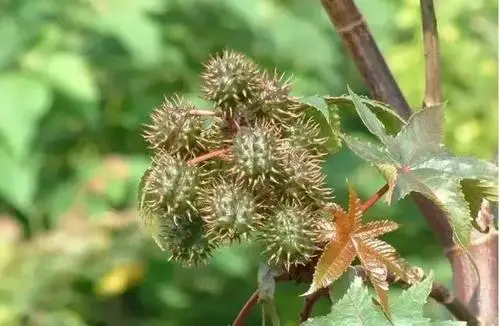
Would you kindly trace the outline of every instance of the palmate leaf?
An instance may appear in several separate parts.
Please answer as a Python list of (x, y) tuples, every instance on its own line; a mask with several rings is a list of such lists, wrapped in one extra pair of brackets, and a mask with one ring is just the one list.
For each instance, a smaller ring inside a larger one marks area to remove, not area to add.
[(325, 146), (329, 153), (333, 153), (338, 151), (342, 144), (340, 137), (340, 119), (338, 115), (338, 109), (334, 106), (329, 105), (322, 97), (316, 96), (311, 96), (299, 99), (300, 103), (305, 105), (309, 108), (306, 111), (307, 115), (314, 119), (315, 122), (318, 123), (321, 129), (320, 136), (327, 139)]
[(315, 268), (312, 284), (305, 295), (309, 295), (321, 288), (328, 286), (334, 281), (341, 277), (357, 256), (365, 268), (372, 283), (379, 297), (381, 305), (385, 312), (389, 315), (387, 294), (388, 286), (386, 279), (389, 270), (406, 282), (411, 284), (417, 281), (418, 277), (404, 262), (393, 247), (383, 241), (376, 239), (376, 237), (394, 230), (398, 227), (397, 223), (387, 220), (376, 221), (363, 224), (361, 219), (362, 213), (361, 203), (355, 192), (350, 187), (349, 192), (349, 209), (347, 213), (342, 208), (335, 208), (332, 212), (334, 219), (334, 234), (326, 246)]
[(331, 312), (325, 316), (310, 319), (301, 325), (305, 326), (369, 326), (378, 325), (382, 326), (386, 325), (405, 326), (445, 326), (443, 325), (453, 326), (466, 325), (466, 322), (448, 321), (440, 321), (434, 322), (424, 316), (423, 311), (423, 306), (427, 301), (432, 285), (433, 276), (431, 272), (425, 279), (406, 290), (401, 294), (397, 300), (393, 300), (390, 305), (391, 317), (391, 321), (388, 320), (377, 306), (373, 304), (368, 289), (364, 286), (361, 277), (356, 277), (345, 294), (332, 308)]
[(363, 282), (360, 277), (356, 277), (344, 296), (332, 307), (332, 311), (328, 315), (310, 319), (301, 325), (306, 326), (362, 326), (383, 325), (387, 324), (387, 320), (378, 308), (373, 304), (372, 299), (367, 288), (363, 286)]
[[(320, 136), (327, 138), (326, 147), (329, 153), (337, 152), (340, 148), (342, 144), (340, 137), (341, 119), (346, 115), (355, 112), (355, 107), (350, 96), (344, 95), (335, 97), (325, 96), (313, 96), (298, 98), (297, 101), (307, 107), (306, 114), (314, 119), (320, 125), (321, 131)], [(389, 132), (394, 133), (400, 130), (401, 126), (404, 124), (404, 120), (388, 106), (384, 103), (366, 98), (359, 97), (358, 99), (370, 109), (387, 127)]]
[[(449, 219), (455, 233), (456, 240), (463, 245), (467, 244), (472, 226), (470, 208), (476, 210), (477, 206), (471, 194), (485, 190), (484, 183), (496, 185), (498, 169), (495, 165), (486, 161), (470, 157), (458, 157), (444, 149), (442, 142), (442, 130), (443, 112), (441, 107), (430, 107), (415, 113), (403, 127), (396, 136), (389, 135), (384, 125), (370, 109), (349, 89), (350, 94), (359, 116), (369, 131), (379, 139), (382, 144), (378, 144), (358, 140), (347, 135), (343, 135), (343, 139), (351, 150), (361, 158), (374, 164), (386, 179), (390, 187), (387, 196), (389, 202), (400, 200), (412, 192), (419, 192), (431, 200), (442, 209)], [(482, 182), (471, 182), (461, 183), (462, 180), (474, 180)], [(487, 187), (491, 193), (495, 186)], [(464, 197), (463, 187), (467, 190)], [(490, 199), (497, 197), (489, 195)]]

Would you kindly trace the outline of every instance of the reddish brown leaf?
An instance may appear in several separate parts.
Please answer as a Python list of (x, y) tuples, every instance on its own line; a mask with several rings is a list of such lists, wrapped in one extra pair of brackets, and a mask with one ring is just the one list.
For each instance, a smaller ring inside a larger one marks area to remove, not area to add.
[(387, 220), (373, 221), (362, 225), (362, 205), (356, 193), (350, 188), (349, 193), (349, 209), (347, 213), (341, 208), (336, 208), (332, 211), (335, 236), (331, 237), (316, 265), (312, 283), (305, 295), (311, 294), (324, 287), (328, 286), (345, 272), (356, 256), (368, 272), (368, 276), (380, 300), (381, 305), (385, 313), (389, 315), (387, 291), (388, 291), (387, 274), (389, 270), (405, 281), (413, 282), (416, 277), (413, 273), (399, 256), (394, 248), (383, 241), (376, 239), (376, 237), (399, 228), (397, 223)]
[(367, 239), (374, 238), (389, 232), (396, 230), (399, 226), (397, 223), (389, 220), (380, 220), (376, 221), (372, 221), (362, 225), (355, 234), (358, 239)]
[(343, 274), (350, 265), (356, 256), (356, 252), (353, 243), (348, 235), (346, 235), (339, 233), (336, 238), (327, 244), (316, 266), (313, 278), (313, 282), (309, 290), (303, 295), (308, 295), (313, 293), (320, 289), (329, 285)]
[[(412, 284), (419, 281), (419, 276), (402, 260), (394, 247), (381, 240), (372, 238), (374, 239), (366, 239), (359, 242), (359, 247), (361, 252), (377, 257), (378, 261), (384, 264), (388, 270), (392, 272), (407, 283)], [(359, 251), (358, 256), (359, 258)]]
[(365, 268), (368, 273), (368, 276), (373, 286), (375, 291), (378, 295), (381, 306), (385, 313), (389, 316), (389, 308), (387, 290), (388, 292), (387, 273), (387, 268), (384, 263), (380, 261), (376, 254), (369, 250), (366, 250), (366, 245), (361, 241), (360, 243), (356, 243), (356, 248), (359, 259), (361, 263)]

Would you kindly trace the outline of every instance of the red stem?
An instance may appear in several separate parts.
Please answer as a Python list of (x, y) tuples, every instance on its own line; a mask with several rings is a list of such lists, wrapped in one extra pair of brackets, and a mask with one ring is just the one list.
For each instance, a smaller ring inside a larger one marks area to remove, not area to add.
[(387, 184), (386, 184), (381, 188), (371, 197), (361, 206), (361, 210), (363, 213), (367, 210), (379, 200), (389, 189), (389, 185)]
[(256, 305), (259, 299), (259, 292), (257, 289), (249, 298), (245, 304), (241, 309), (239, 313), (233, 323), (232, 326), (243, 326), (245, 321), (253, 307)]
[(204, 161), (217, 157), (222, 157), (228, 153), (229, 153), (230, 149), (228, 148), (225, 148), (217, 150), (198, 156), (188, 161), (188, 165), (194, 166)]

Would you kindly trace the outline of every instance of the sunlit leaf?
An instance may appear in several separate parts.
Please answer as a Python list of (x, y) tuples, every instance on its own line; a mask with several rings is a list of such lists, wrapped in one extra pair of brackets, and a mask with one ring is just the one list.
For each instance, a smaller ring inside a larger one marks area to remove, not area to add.
[(160, 4), (157, 0), (151, 1), (144, 1), (145, 5), (137, 5), (143, 2), (143, 1), (126, 1), (124, 5), (123, 1), (112, 1), (111, 7), (101, 13), (97, 22), (99, 29), (103, 32), (115, 36), (132, 57), (133, 62), (141, 66), (155, 64), (162, 58), (162, 35), (159, 27), (146, 10), (154, 9)]
[[(396, 134), (406, 122), (389, 106), (382, 102), (360, 96), (359, 95), (357, 99), (369, 108), (383, 124), (387, 131), (392, 134)], [(324, 97), (325, 101), (330, 105), (336, 106), (339, 110), (339, 114), (343, 117), (346, 112), (355, 113), (356, 111), (353, 99), (350, 95), (344, 95), (342, 96), (337, 96), (333, 97), (329, 96)]]
[(89, 63), (86, 58), (78, 54), (70, 52), (59, 52), (46, 56), (37, 58), (32, 64), (34, 69), (39, 72), (57, 89), (71, 98), (81, 101), (92, 102), (98, 100), (99, 92), (94, 75), (90, 68)]
[(38, 184), (39, 162), (33, 160), (22, 162), (18, 161), (15, 157), (7, 153), (0, 147), (0, 196), (6, 200), (10, 205), (26, 215), (31, 212), (33, 202), (36, 192)]
[[(331, 312), (325, 316), (313, 318), (302, 324), (308, 326), (372, 326), (376, 325), (385, 326), (404, 326), (408, 325), (431, 326), (445, 325), (454, 326), (465, 326), (466, 322), (453, 321), (449, 320), (445, 321), (432, 321), (423, 314), (423, 308), (427, 301), (431, 290), (433, 278), (433, 274), (431, 272), (425, 279), (406, 290), (395, 300), (391, 300), (390, 307), (390, 321), (386, 318), (378, 306), (373, 303), (367, 288), (363, 284), (362, 279), (357, 276), (343, 298), (333, 305)], [(373, 276), (369, 278), (373, 281)]]
[(356, 277), (344, 296), (333, 306), (331, 312), (325, 316), (310, 319), (302, 325), (307, 326), (363, 326), (386, 325), (387, 321), (381, 311), (374, 306), (371, 295), (369, 293), (367, 288), (363, 286), (362, 278)]
[(462, 191), (464, 195), (466, 201), (468, 202), (472, 218), (475, 218), (480, 210), (481, 205), (483, 198), (491, 202), (496, 203), (498, 202), (498, 187), (495, 183), (471, 179), (463, 179), (460, 183)]
[[(390, 202), (400, 200), (412, 192), (419, 192), (436, 203), (449, 218), (459, 244), (467, 244), (472, 226), (469, 205), (476, 210), (477, 204), (467, 203), (467, 199), (473, 200), (471, 196), (465, 198), (460, 188), (460, 181), (464, 179), (479, 180), (491, 183), (496, 183), (498, 169), (494, 164), (478, 159), (470, 157), (458, 157), (444, 150), (441, 142), (443, 113), (441, 107), (430, 107), (415, 113), (395, 137), (388, 134), (383, 124), (359, 98), (349, 89), (358, 113), (368, 130), (380, 139), (382, 145), (355, 139), (348, 136), (343, 137), (350, 149), (358, 156), (376, 165), (379, 170), (386, 179), (390, 187), (387, 197)], [(466, 184), (468, 193), (480, 190), (479, 184)]]
[(3, 138), (9, 147), (9, 152), (16, 157), (24, 157), (29, 150), (32, 141), (36, 134), (39, 121), (50, 108), (52, 100), (52, 95), (49, 88), (38, 80), (23, 74), (5, 74), (0, 76), (0, 138)]
[(337, 107), (328, 105), (326, 101), (322, 97), (316, 96), (310, 96), (312, 97), (301, 98), (300, 102), (307, 105), (310, 108), (307, 113), (320, 125), (321, 129), (320, 136), (328, 139), (326, 146), (329, 153), (333, 153), (339, 150), (341, 146), (340, 131), (340, 119), (338, 115)]

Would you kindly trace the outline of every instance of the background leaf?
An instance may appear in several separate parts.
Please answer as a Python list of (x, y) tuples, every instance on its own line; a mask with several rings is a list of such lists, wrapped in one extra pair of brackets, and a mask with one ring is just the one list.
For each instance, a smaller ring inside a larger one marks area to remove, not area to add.
[(98, 100), (99, 92), (93, 74), (88, 63), (83, 56), (76, 53), (66, 52), (58, 52), (33, 58), (30, 64), (32, 69), (38, 72), (57, 90), (74, 99), (87, 102), (92, 102)]
[(52, 102), (52, 95), (49, 89), (42, 83), (28, 75), (11, 73), (0, 75), (0, 135), (9, 147), (9, 152), (15, 157), (25, 157), (33, 139), (40, 120), (49, 110)]

